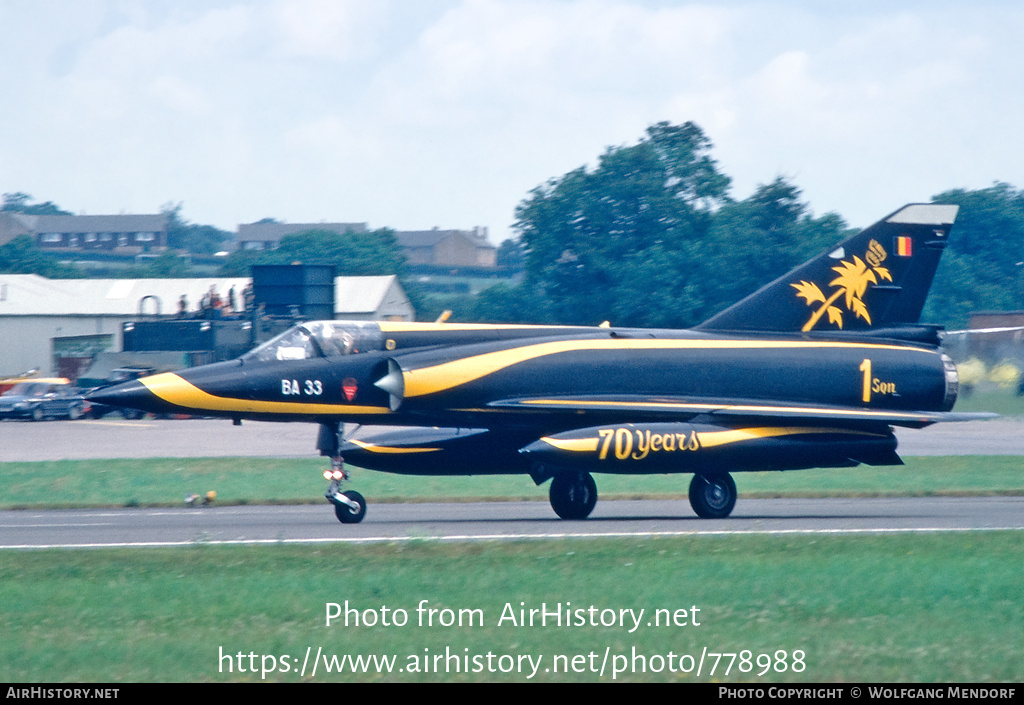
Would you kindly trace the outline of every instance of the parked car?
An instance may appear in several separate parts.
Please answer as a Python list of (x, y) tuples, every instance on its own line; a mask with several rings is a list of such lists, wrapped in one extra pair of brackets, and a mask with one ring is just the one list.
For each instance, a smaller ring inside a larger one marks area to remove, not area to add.
[(6, 392), (20, 382), (31, 381), (34, 377), (39, 372), (39, 368), (33, 368), (19, 375), (16, 375), (12, 377), (0, 378), (0, 394)]
[(50, 379), (36, 379), (20, 382), (0, 396), (0, 419), (15, 418), (29, 419), (37, 421), (49, 418), (57, 418), (78, 419), (89, 410), (89, 405), (79, 391), (65, 378), (52, 378)]
[[(89, 390), (91, 392), (128, 381), (152, 374), (156, 371), (153, 367), (125, 367), (112, 370), (102, 384)], [(132, 409), (114, 407), (104, 404), (92, 403), (88, 414), (95, 419), (99, 419), (108, 413), (117, 412), (127, 419), (138, 419), (144, 417), (144, 412)]]

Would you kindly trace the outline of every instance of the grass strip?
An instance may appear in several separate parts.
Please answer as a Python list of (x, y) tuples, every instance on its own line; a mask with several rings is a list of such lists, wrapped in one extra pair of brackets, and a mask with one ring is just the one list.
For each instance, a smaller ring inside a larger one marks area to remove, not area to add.
[[(617, 681), (822, 682), (971, 682), (1016, 681), (1024, 679), (1024, 611), (1020, 610), (1019, 560), (1024, 544), (1023, 532), (844, 537), (798, 536), (683, 537), (666, 539), (607, 539), (447, 545), (428, 542), (365, 546), (192, 547), (179, 549), (3, 552), (0, 556), (0, 657), (5, 680), (17, 682), (261, 681), (284, 681), (611, 681), (613, 665)], [(319, 661), (316, 677), (298, 674), (309, 648), (311, 654), (394, 657), (392, 673), (378, 673), (379, 660), (338, 674)], [(519, 623), (520, 611), (541, 608), (584, 609), (584, 624)], [(684, 654), (698, 659), (704, 650), (711, 653), (750, 653), (744, 673), (738, 656), (726, 674), (727, 656), (712, 676), (707, 656), (700, 678)], [(363, 621), (325, 625), (326, 604), (347, 602)], [(675, 617), (686, 609), (685, 624), (654, 624), (658, 608)], [(543, 657), (535, 676), (517, 670), (525, 657)], [(434, 624), (421, 624), (417, 608), (424, 599)], [(620, 623), (621, 610), (645, 610), (636, 629), (628, 613)], [(771, 667), (761, 677), (760, 654), (770, 654)], [(794, 651), (804, 652), (796, 673)], [(396, 627), (401, 609), (408, 621)], [(604, 674), (596, 672), (607, 652)]]
[[(216, 491), (218, 504), (306, 503), (323, 501), (325, 460), (315, 459), (222, 458), (190, 459), (96, 460), (0, 463), (0, 508), (180, 506), (186, 495)], [(734, 474), (741, 497), (824, 497), (1024, 494), (1024, 473), (1020, 473), (1020, 458), (1010, 456), (908, 457), (906, 466)], [(508, 500), (547, 500), (548, 485), (538, 487), (526, 476), (412, 477), (354, 469), (352, 486), (373, 502)], [(685, 498), (690, 478), (689, 474), (628, 476), (597, 474), (595, 478), (602, 498)]]

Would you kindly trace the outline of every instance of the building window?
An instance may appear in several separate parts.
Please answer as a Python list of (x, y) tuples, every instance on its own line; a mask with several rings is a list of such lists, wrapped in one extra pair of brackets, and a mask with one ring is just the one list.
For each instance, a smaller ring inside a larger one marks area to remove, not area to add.
[(93, 243), (97, 241), (97, 233), (85, 233), (84, 239), (86, 243)]
[(150, 232), (140, 232), (136, 233), (135, 240), (138, 242), (153, 242), (156, 238), (156, 233)]
[(42, 235), (42, 241), (46, 243), (59, 243), (63, 241), (63, 233), (46, 233)]

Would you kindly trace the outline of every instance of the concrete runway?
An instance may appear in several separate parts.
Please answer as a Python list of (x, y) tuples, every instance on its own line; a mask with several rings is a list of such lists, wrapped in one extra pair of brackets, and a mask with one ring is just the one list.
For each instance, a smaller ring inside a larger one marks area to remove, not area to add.
[(313, 424), (244, 422), (242, 426), (233, 426), (231, 421), (223, 419), (192, 419), (170, 420), (145, 419), (132, 421), (113, 415), (97, 420), (32, 422), (12, 421), (0, 422), (0, 462), (77, 459), (180, 457), (316, 457), (317, 426)]
[[(0, 462), (71, 459), (173, 457), (317, 457), (315, 448), (317, 428), (314, 424), (292, 423), (245, 422), (239, 427), (224, 419), (151, 420), (130, 421), (112, 416), (99, 420), (32, 422), (10, 421), (0, 422)], [(1024, 420), (1016, 418), (1002, 418), (986, 421), (936, 424), (924, 429), (897, 429), (900, 455), (1024, 455)]]
[[(197, 542), (216, 543), (366, 542), (405, 540), (478, 540), (602, 536), (659, 536), (732, 533), (860, 533), (1024, 529), (1024, 497), (984, 497), (978, 498), (793, 499), (739, 500), (732, 516), (724, 520), (699, 520), (685, 501), (600, 501), (588, 521), (560, 521), (546, 502), (390, 504), (370, 504), (365, 521), (358, 525), (340, 525), (327, 503), (304, 506), (219, 507), (203, 509), (0, 511), (0, 548), (12, 548), (189, 545)], [(228, 456), (315, 457), (315, 425), (247, 422), (239, 428), (224, 420), (126, 420), (112, 419), (65, 422), (0, 422), (0, 461), (19, 461), (123, 457), (223, 457)], [(1024, 422), (1012, 418), (992, 421), (937, 425), (921, 430), (898, 430), (903, 455), (1024, 455)]]
[(74, 510), (0, 512), (0, 548), (75, 548), (209, 544), (357, 543), (434, 540), (451, 541), (740, 534), (849, 534), (1024, 529), (1024, 497), (983, 497), (975, 498), (793, 499), (739, 500), (730, 519), (704, 520), (697, 518), (684, 500), (600, 501), (587, 521), (563, 521), (556, 517), (547, 502), (492, 502), (444, 504), (370, 504), (365, 521), (357, 525), (343, 525), (336, 521), (329, 505), (230, 507), (199, 509)]

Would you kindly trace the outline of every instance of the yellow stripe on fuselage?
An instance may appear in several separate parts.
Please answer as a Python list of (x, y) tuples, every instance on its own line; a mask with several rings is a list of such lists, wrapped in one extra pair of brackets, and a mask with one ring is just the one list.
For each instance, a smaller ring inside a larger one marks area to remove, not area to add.
[(677, 402), (629, 402), (594, 400), (567, 400), (527, 399), (519, 403), (523, 407), (565, 407), (572, 410), (585, 409), (597, 410), (604, 409), (620, 410), (681, 411), (706, 412), (725, 411), (738, 413), (767, 414), (781, 413), (790, 414), (806, 413), (824, 417), (834, 417), (842, 419), (854, 417), (867, 419), (900, 417), (909, 421), (921, 419), (923, 412), (892, 410), (863, 410), (847, 408), (833, 409), (804, 406), (783, 406), (693, 403)]
[(593, 329), (583, 326), (558, 326), (515, 324), (446, 323), (426, 322), (397, 322), (381, 321), (376, 323), (382, 332), (387, 333), (416, 332), (477, 331), (513, 330), (540, 331), (556, 329), (563, 330), (571, 328), (578, 328), (582, 331)]
[(435, 452), (442, 450), (441, 448), (433, 447), (406, 447), (384, 446), (360, 441), (350, 438), (350, 442), (369, 452), (381, 454), (411, 454)]
[(757, 427), (751, 428), (726, 430), (709, 432), (701, 432), (697, 433), (699, 445), (704, 448), (719, 446), (743, 441), (794, 435), (817, 434), (842, 434), (886, 438), (885, 434), (872, 433), (848, 429), (804, 427)]
[(404, 372), (404, 398), (423, 396), (448, 390), (476, 380), (517, 364), (543, 357), (567, 352), (632, 350), (639, 351), (669, 350), (808, 349), (825, 349), (900, 350), (931, 353), (915, 347), (868, 343), (859, 343), (802, 341), (642, 339), (597, 339), (593, 340), (563, 340), (539, 343), (463, 358), (432, 366)]
[(540, 440), (560, 450), (571, 452), (597, 452), (600, 438), (561, 439), (546, 437), (542, 437)]
[(138, 380), (153, 394), (164, 401), (180, 407), (202, 411), (211, 411), (292, 415), (334, 415), (387, 414), (391, 413), (390, 409), (383, 407), (359, 406), (335, 404), (269, 401), (233, 398), (213, 395), (197, 387), (174, 373), (162, 373)]

